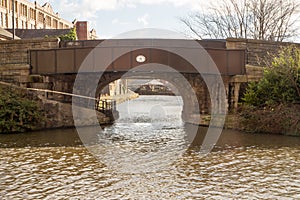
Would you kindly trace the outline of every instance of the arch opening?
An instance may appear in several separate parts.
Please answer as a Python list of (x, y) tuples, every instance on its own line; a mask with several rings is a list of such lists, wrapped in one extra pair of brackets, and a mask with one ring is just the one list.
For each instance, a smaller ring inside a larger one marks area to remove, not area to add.
[[(167, 82), (172, 85), (176, 89), (172, 91), (178, 96), (181, 96), (183, 104), (182, 112), (181, 117), (184, 122), (199, 121), (200, 105), (202, 109), (201, 113), (208, 112), (209, 105), (203, 105), (208, 103), (207, 98), (209, 101), (209, 95), (206, 88), (206, 84), (198, 85), (204, 82), (195, 80), (195, 76), (191, 76), (190, 74), (183, 74), (178, 72), (171, 67), (156, 63), (150, 63), (148, 64), (143, 64), (132, 69), (127, 72), (105, 72), (101, 77), (98, 83), (97, 89), (95, 93), (97, 97), (101, 96), (101, 91), (111, 82), (122, 79), (127, 79), (132, 78), (136, 79), (163, 80)], [(148, 70), (154, 67), (159, 69), (162, 71), (158, 72), (152, 71), (153, 72), (145, 71), (145, 67)], [(202, 96), (196, 94), (199, 92), (199, 88), (201, 88)], [(201, 79), (201, 77), (196, 77), (196, 79)], [(203, 100), (204, 102), (200, 102)]]
[[(165, 80), (147, 76), (143, 78), (141, 77), (127, 76), (126, 79), (122, 78), (112, 82), (102, 90), (100, 95), (102, 100), (116, 101), (116, 108), (117, 114), (113, 116), (117, 123), (152, 123), (157, 124), (161, 122), (173, 122), (168, 125), (171, 127), (175, 124), (177, 125), (182, 123), (183, 98), (174, 85)], [(110, 96), (106, 95), (110, 93)]]

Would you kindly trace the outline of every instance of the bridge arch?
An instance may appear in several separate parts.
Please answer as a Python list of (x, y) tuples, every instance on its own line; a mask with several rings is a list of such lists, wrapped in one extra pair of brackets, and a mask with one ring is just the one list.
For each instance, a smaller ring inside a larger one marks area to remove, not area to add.
[[(194, 73), (197, 71), (190, 62), (179, 55), (165, 50), (153, 48), (144, 48), (142, 49), (138, 49), (124, 53), (111, 62), (101, 76), (97, 84), (95, 95), (97, 97), (105, 86), (111, 82), (123, 78), (139, 78), (162, 79), (167, 81), (174, 85), (178, 89), (179, 93), (183, 100), (182, 118), (184, 121), (199, 120), (199, 113), (206, 114), (210, 113), (210, 105), (211, 105), (209, 93), (206, 85), (201, 74)], [(144, 62), (139, 62), (137, 59), (140, 55), (144, 58)], [(188, 119), (192, 117), (197, 119)]]
[[(203, 105), (202, 109), (207, 107), (206, 103), (207, 102), (199, 102), (207, 98), (205, 97), (198, 97), (193, 85), (187, 80), (183, 74), (177, 73), (170, 67), (155, 63), (156, 64), (147, 64), (144, 66), (154, 65), (167, 68), (170, 72), (158, 73), (153, 72), (151, 74), (143, 72), (138, 73), (134, 71), (124, 72), (104, 73), (100, 79), (97, 87), (96, 96), (100, 96), (100, 94), (104, 87), (108, 85), (109, 83), (122, 78), (126, 78), (155, 79), (159, 79), (167, 81), (177, 88), (178, 92), (178, 95), (180, 95), (183, 101), (182, 117), (183, 121), (189, 121), (188, 118), (194, 116), (194, 118), (198, 114), (200, 109), (199, 105)], [(134, 67), (133, 69), (139, 69), (139, 67)], [(209, 95), (206, 93), (207, 96)], [(207, 108), (206, 111), (208, 112)]]
[[(188, 46), (185, 41), (179, 40), (179, 43), (168, 43), (164, 40), (133, 40), (139, 44), (134, 46), (127, 40), (109, 40), (108, 42), (101, 45), (101, 47), (97, 47), (91, 52), (90, 52), (78, 71), (78, 76), (90, 86), (84, 87), (84, 91), (97, 97), (102, 89), (108, 84), (113, 81), (123, 77), (140, 76), (151, 76), (155, 78), (163, 79), (168, 81), (177, 87), (183, 99), (184, 104), (182, 116), (185, 122), (188, 117), (195, 116), (200, 113), (209, 113), (213, 110), (212, 106), (218, 107), (220, 112), (226, 112), (227, 108), (223, 109), (226, 102), (221, 100), (217, 102), (217, 105), (213, 105), (210, 100), (213, 93), (213, 100), (219, 99), (220, 88), (222, 89), (220, 81), (220, 75), (218, 70), (213, 61), (205, 50), (199, 44), (195, 45), (194, 42), (188, 41)], [(94, 73), (95, 78), (82, 78), (82, 74), (89, 74)], [(76, 82), (76, 78), (73, 92), (77, 94)], [(137, 60), (139, 57), (143, 57), (142, 61)], [(89, 82), (94, 79), (99, 82), (93, 82)], [(217, 82), (217, 88), (213, 85)], [(79, 90), (81, 95), (84, 92)], [(91, 88), (91, 85), (97, 86)], [(224, 93), (223, 98), (227, 95)], [(199, 67), (201, 70), (199, 73)]]
[[(227, 109), (226, 91), (224, 85), (221, 75), (216, 65), (205, 49), (200, 46), (197, 42), (189, 40), (139, 39), (127, 40), (129, 39), (121, 40), (109, 40), (101, 42), (100, 46), (94, 48), (86, 57), (77, 71), (77, 76), (74, 83), (73, 93), (80, 95), (87, 95), (87, 93), (92, 97), (96, 96), (101, 84), (108, 83), (121, 77), (120, 74), (128, 72), (137, 72), (141, 74), (146, 73), (159, 74), (159, 75), (171, 73), (170, 71), (164, 71), (165, 68), (157, 68), (158, 64), (168, 66), (178, 74), (184, 75), (184, 80), (188, 83), (183, 86), (189, 85), (193, 89), (188, 91), (196, 92), (195, 98), (191, 98), (190, 95), (186, 95), (186, 87), (179, 87), (182, 82), (175, 78), (172, 80), (166, 79), (177, 86), (181, 91), (184, 97), (183, 101), (185, 105), (183, 109), (184, 117), (192, 118), (195, 110), (186, 114), (185, 108), (193, 109), (195, 106), (199, 106), (197, 97), (203, 95), (204, 93), (209, 94), (211, 119), (206, 138), (207, 142), (214, 141), (218, 138), (221, 133)], [(72, 106), (75, 126), (82, 117), (75, 107)], [(202, 84), (208, 86), (206, 91), (197, 89)], [(95, 113), (88, 117), (96, 122), (97, 118)], [(137, 59), (138, 55), (146, 58), (141, 62)], [(86, 74), (92, 74), (95, 78), (87, 78)], [(141, 66), (141, 70), (134, 71), (136, 66)], [(105, 76), (105, 74), (113, 74), (115, 73), (120, 75)], [(149, 68), (149, 64), (154, 64)], [(200, 123), (196, 119), (195, 123)]]

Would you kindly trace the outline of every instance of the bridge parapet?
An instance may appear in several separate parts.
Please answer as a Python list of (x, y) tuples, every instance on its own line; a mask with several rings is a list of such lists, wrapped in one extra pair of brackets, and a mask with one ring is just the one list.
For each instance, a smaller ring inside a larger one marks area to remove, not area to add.
[[(148, 59), (142, 64), (155, 63), (171, 66), (179, 72), (188, 73), (198, 73), (198, 71), (189, 63), (183, 58), (170, 52), (162, 50), (166, 48), (175, 49), (178, 51), (187, 51), (191, 52), (192, 56), (201, 59), (201, 51), (207, 51), (217, 66), (221, 74), (230, 76), (240, 74), (245, 74), (245, 52), (241, 49), (226, 49), (219, 45), (215, 44), (214, 46), (221, 47), (219, 48), (210, 48), (207, 44), (204, 50), (198, 47), (199, 45), (191, 46), (186, 46), (186, 40), (158, 39), (152, 39), (140, 40), (142, 45), (147, 44), (142, 49), (136, 49), (139, 42), (137, 38), (133, 43), (131, 39), (107, 40), (104, 45), (95, 47), (96, 44), (101, 43), (101, 41), (93, 41), (90, 43), (83, 43), (86, 41), (77, 41), (62, 44), (68, 48), (62, 48), (43, 50), (30, 50), (30, 64), (32, 68), (31, 74), (54, 74), (77, 73), (84, 60), (89, 54), (93, 54), (88, 67), (89, 72), (102, 72), (106, 67), (106, 71), (127, 71), (141, 64), (136, 61), (136, 56), (143, 55)], [(120, 50), (125, 49), (131, 50), (131, 48), (135, 49), (115, 59), (115, 56)], [(101, 59), (112, 61), (108, 66), (97, 66), (102, 62)], [(210, 73), (211, 70), (203, 64), (203, 73)], [(195, 55), (195, 49), (198, 48), (199, 53)], [(202, 59), (204, 64), (207, 57)]]
[(268, 58), (268, 54), (276, 54), (280, 48), (284, 46), (295, 45), (299, 47), (300, 49), (300, 43), (282, 42), (278, 42), (261, 40), (234, 38), (227, 38), (226, 41), (226, 48), (229, 49), (242, 49), (246, 50), (246, 64), (252, 65), (255, 66), (262, 66), (263, 63), (262, 60)]

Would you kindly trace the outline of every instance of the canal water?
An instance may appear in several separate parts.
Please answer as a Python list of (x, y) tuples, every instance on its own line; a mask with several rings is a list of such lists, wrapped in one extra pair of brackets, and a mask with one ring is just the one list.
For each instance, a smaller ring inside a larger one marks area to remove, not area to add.
[[(81, 141), (75, 129), (51, 130), (18, 134), (0, 135), (0, 199), (300, 199), (300, 138), (275, 135), (250, 134), (229, 130), (224, 130), (215, 148), (207, 155), (201, 154), (199, 149), (207, 128), (202, 127), (197, 130), (198, 135), (192, 143), (187, 142), (187, 134), (199, 127), (184, 124), (180, 118), (182, 106), (181, 98), (173, 96), (141, 96), (140, 98), (119, 105), (120, 119), (113, 125), (104, 127), (98, 138), (102, 142), (97, 145), (85, 146)], [(86, 127), (87, 134), (92, 131), (94, 127)]]

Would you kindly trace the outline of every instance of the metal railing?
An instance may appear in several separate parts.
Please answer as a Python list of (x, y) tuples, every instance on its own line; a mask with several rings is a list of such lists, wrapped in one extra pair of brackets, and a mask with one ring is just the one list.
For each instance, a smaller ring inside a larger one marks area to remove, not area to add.
[(110, 114), (114, 111), (116, 110), (116, 101), (114, 100), (103, 100), (97, 99), (99, 100), (96, 100), (95, 108), (96, 110), (101, 112), (105, 114)]
[[(33, 88), (26, 88), (18, 86), (13, 84), (0, 81), (0, 85), (3, 85), (7, 87), (10, 87), (22, 90), (26, 90), (28, 92), (34, 92), (38, 95), (42, 95), (45, 99), (50, 99), (58, 101), (63, 101), (65, 102), (67, 98), (71, 104), (71, 102), (78, 106), (93, 109), (94, 109), (105, 114), (112, 114), (115, 110), (116, 112), (116, 100), (109, 99), (101, 100), (99, 99), (101, 98), (95, 98), (81, 95), (63, 92), (56, 91), (52, 90)], [(54, 97), (53, 98), (54, 94), (62, 96), (62, 98), (60, 99)]]
[(99, 98), (95, 98), (86, 96), (68, 93), (50, 90), (33, 88), (27, 88), (28, 89), (26, 90), (33, 91), (44, 93), (44, 95), (43, 95), (46, 99), (50, 99), (49, 97), (54, 95), (52, 94), (55, 94), (63, 96), (63, 100), (72, 98), (72, 103), (73, 103), (77, 106), (93, 109), (94, 109), (105, 114), (110, 114), (115, 111), (116, 111), (116, 101), (114, 100), (100, 100)]
[[(68, 102), (72, 103), (77, 106), (92, 109), (94, 109), (105, 114), (112, 114), (115, 110), (116, 112), (116, 101), (114, 100), (100, 100), (99, 98), (95, 98), (86, 96), (63, 92), (50, 90), (46, 89), (28, 88), (21, 87), (19, 86), (4, 82), (0, 82), (1, 85), (5, 85), (5, 86), (28, 91), (34, 92), (38, 95), (42, 95), (45, 99), (48, 99), (58, 101), (66, 102), (67, 98)], [(54, 97), (54, 94), (55, 94), (61, 97), (62, 98)]]

